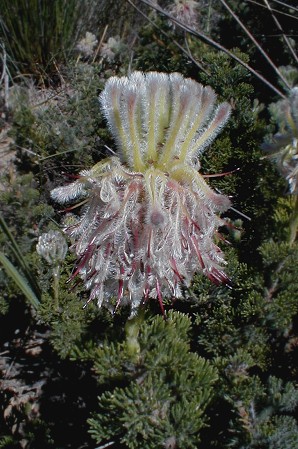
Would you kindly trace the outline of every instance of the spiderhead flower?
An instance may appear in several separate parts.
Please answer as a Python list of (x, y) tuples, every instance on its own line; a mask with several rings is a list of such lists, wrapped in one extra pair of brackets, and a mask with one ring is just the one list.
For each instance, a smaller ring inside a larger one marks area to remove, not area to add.
[(213, 239), (223, 221), (218, 215), (230, 206), (229, 198), (213, 191), (199, 172), (200, 166), (198, 158), (224, 126), (230, 114), (230, 107), (227, 102), (215, 107), (216, 95), (210, 87), (205, 87), (177, 73), (169, 74), (150, 72), (146, 74), (135, 72), (128, 77), (110, 77), (100, 97), (100, 104), (118, 148), (118, 156), (102, 160), (89, 170), (83, 170), (78, 180), (69, 185), (52, 190), (52, 198), (61, 203), (81, 199), (84, 204), (84, 211), (74, 224), (64, 230), (74, 241), (73, 248), (79, 259), (72, 277), (79, 273), (90, 292), (90, 300), (97, 298), (98, 305), (111, 306), (113, 297), (118, 304), (130, 302), (133, 314), (143, 300), (157, 297), (162, 309), (162, 297), (182, 297), (182, 286), (189, 286), (195, 272), (202, 272), (217, 284), (228, 280), (223, 270), (224, 263), (223, 254)]
[(261, 147), (266, 151), (269, 152), (269, 158), (276, 163), (278, 169), (282, 176), (287, 180), (289, 188), (289, 193), (297, 195), (298, 193), (298, 87), (294, 87), (290, 91), (289, 97), (276, 103), (275, 105), (271, 105), (271, 112), (279, 126), (280, 130), (278, 133), (273, 136), (272, 142), (266, 143)]

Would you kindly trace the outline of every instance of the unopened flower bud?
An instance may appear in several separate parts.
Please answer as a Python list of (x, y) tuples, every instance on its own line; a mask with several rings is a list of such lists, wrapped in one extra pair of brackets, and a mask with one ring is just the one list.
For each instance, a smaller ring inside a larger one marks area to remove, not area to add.
[(47, 261), (51, 265), (59, 265), (65, 258), (68, 248), (66, 241), (62, 234), (58, 231), (51, 230), (48, 232), (42, 234), (39, 238), (38, 243), (36, 247), (37, 253)]

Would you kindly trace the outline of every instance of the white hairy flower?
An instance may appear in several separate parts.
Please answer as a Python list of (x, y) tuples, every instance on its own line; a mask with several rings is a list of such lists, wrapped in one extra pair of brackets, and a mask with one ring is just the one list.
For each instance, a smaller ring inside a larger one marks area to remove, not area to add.
[(99, 306), (104, 305), (109, 308), (114, 300), (117, 305), (130, 302), (133, 314), (141, 303), (149, 298), (157, 298), (162, 308), (162, 297), (181, 297), (183, 286), (189, 286), (195, 272), (202, 272), (216, 283), (228, 281), (223, 269), (225, 263), (222, 252), (214, 241), (214, 237), (223, 222), (219, 215), (230, 206), (229, 198), (213, 191), (199, 172), (200, 166), (198, 158), (224, 126), (230, 114), (230, 106), (226, 102), (215, 107), (216, 95), (212, 88), (203, 86), (177, 73), (169, 74), (153, 72), (146, 73), (134, 72), (128, 77), (113, 77), (108, 80), (100, 98), (101, 107), (117, 144), (119, 156), (104, 159), (89, 170), (83, 170), (78, 180), (69, 185), (54, 189), (51, 194), (53, 199), (63, 204), (79, 199), (84, 203), (83, 212), (76, 222), (64, 230), (73, 240), (73, 249), (79, 258), (72, 278), (79, 273), (90, 293), (90, 300), (96, 298)]

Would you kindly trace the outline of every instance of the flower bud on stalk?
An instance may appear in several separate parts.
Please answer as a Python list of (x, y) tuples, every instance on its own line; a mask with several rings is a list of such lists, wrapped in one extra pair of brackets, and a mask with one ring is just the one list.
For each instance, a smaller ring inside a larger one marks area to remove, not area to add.
[(58, 231), (50, 230), (50, 231), (41, 235), (36, 246), (36, 250), (38, 254), (46, 260), (48, 264), (52, 266), (53, 282), (54, 299), (55, 301), (56, 309), (59, 310), (59, 289), (60, 267), (66, 256), (68, 250), (68, 246), (66, 241), (63, 235)]

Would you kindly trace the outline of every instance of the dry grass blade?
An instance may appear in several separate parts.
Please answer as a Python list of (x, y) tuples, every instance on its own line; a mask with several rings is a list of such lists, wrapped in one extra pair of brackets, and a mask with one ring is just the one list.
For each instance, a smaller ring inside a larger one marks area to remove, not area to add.
[(275, 3), (279, 4), (288, 8), (295, 11), (298, 11), (298, 8), (292, 5), (290, 5), (284, 2), (277, 0), (271, 0)]
[(245, 33), (250, 39), (263, 56), (265, 59), (270, 65), (278, 76), (283, 82), (288, 89), (291, 87), (288, 82), (276, 66), (268, 55), (263, 49), (262, 47), (255, 38), (245, 25), (224, 0), (219, 0), (229, 13), (237, 22), (244, 31)]
[[(177, 48), (183, 52), (200, 70), (207, 74), (208, 74), (203, 66), (196, 61), (193, 57), (188, 46), (187, 40), (185, 38), (186, 49), (179, 44), (176, 40), (172, 40), (173, 44), (177, 46)], [(167, 37), (169, 37), (169, 35), (155, 23), (140, 9), (130, 0), (127, 0), (130, 5), (140, 14), (154, 27), (159, 30), (160, 33)]]
[(257, 2), (251, 0), (247, 0), (251, 3), (253, 3), (261, 7), (265, 8), (269, 10), (272, 17), (283, 38), (291, 53), (295, 61), (298, 63), (298, 58), (293, 46), (287, 35), (285, 34), (279, 21), (275, 15), (275, 13), (285, 15), (294, 19), (298, 20), (298, 17), (296, 17), (290, 14), (286, 14), (271, 7), (268, 1), (267, 0), (263, 0), (265, 4), (266, 5), (263, 5)]
[[(242, 60), (231, 51), (226, 48), (219, 43), (208, 36), (202, 32), (195, 30), (187, 25), (184, 24), (163, 9), (157, 5), (147, 0), (140, 0), (145, 4), (165, 16), (181, 29), (198, 38), (209, 45), (226, 54), (231, 58), (240, 64), (244, 67), (257, 78), (262, 81), (265, 85), (275, 92), (278, 96), (282, 98), (286, 98), (286, 95), (284, 94), (276, 87), (271, 83), (263, 76)], [(275, 65), (272, 63), (275, 70), (278, 75), (282, 76)], [(135, 5), (131, 0), (127, 0), (133, 7), (137, 9)], [(287, 81), (285, 79), (285, 84), (288, 85)], [(144, 14), (145, 18), (147, 16)], [(270, 59), (268, 56), (267, 54), (268, 59)]]
[[(295, 20), (298, 20), (298, 17), (296, 17), (292, 14), (281, 11), (274, 8), (271, 8), (271, 12), (272, 11), (275, 13), (281, 15), (279, 16), (284, 16), (289, 17)], [(253, 0), (246, 0), (246, 2), (259, 6), (262, 8), (267, 8), (266, 6), (262, 4), (257, 1)], [(298, 8), (293, 7), (289, 6), (291, 5), (283, 4), (283, 6), (290, 8), (296, 11), (298, 11)], [(271, 0), (273, 1), (275, 0)]]
[(9, 92), (9, 82), (11, 78), (10, 72), (8, 68), (7, 59), (7, 53), (4, 45), (3, 43), (0, 47), (1, 51), (0, 55), (0, 59), (2, 68), (2, 73), (0, 76), (0, 89), (3, 83), (4, 99), (4, 105), (6, 109), (8, 108)]

